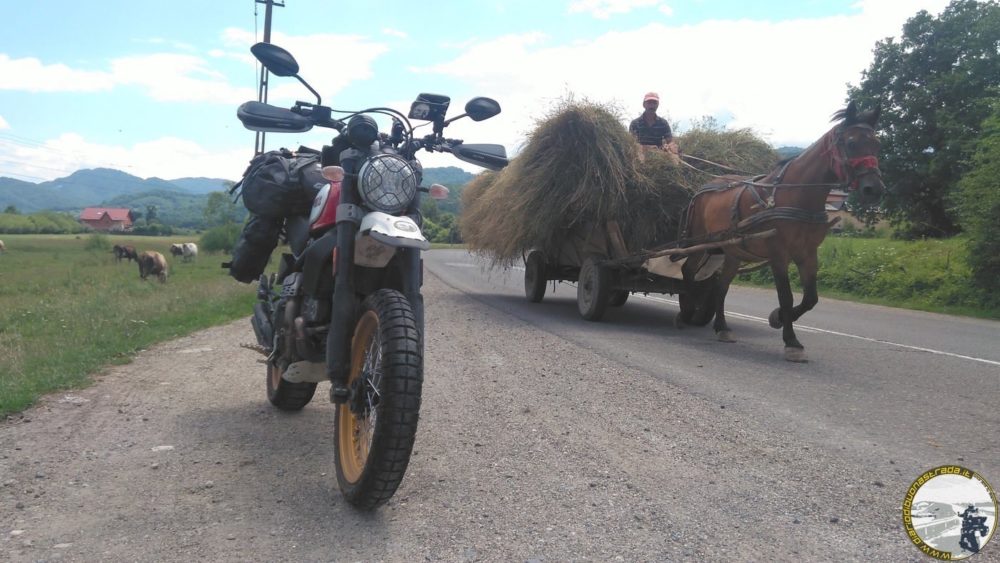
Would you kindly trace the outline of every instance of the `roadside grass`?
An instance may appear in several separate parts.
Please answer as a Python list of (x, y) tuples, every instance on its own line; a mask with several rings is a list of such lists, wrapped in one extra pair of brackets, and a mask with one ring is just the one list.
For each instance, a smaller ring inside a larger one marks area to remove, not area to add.
[[(943, 240), (905, 241), (882, 238), (862, 238), (829, 236), (819, 249), (818, 287), (821, 301), (824, 296), (860, 302), (948, 314), (1000, 319), (1000, 308), (995, 295), (988, 295), (972, 286), (965, 239), (959, 237)], [(770, 269), (765, 269), (739, 276), (736, 282), (760, 286), (774, 286)], [(794, 264), (790, 272), (794, 290), (802, 290)]]
[[(77, 235), (4, 235), (8, 251), (0, 256), (0, 415), (25, 409), (44, 393), (88, 385), (88, 376), (106, 365), (127, 363), (135, 353), (154, 343), (167, 340), (204, 328), (249, 315), (254, 301), (254, 288), (234, 281), (219, 264), (227, 258), (221, 254), (201, 254), (195, 262), (185, 263), (169, 255), (169, 244), (191, 239), (175, 237), (131, 237), (81, 234)], [(135, 262), (116, 263), (111, 252), (111, 244), (132, 244), (139, 250), (161, 251), (171, 266), (167, 283), (140, 280)]]

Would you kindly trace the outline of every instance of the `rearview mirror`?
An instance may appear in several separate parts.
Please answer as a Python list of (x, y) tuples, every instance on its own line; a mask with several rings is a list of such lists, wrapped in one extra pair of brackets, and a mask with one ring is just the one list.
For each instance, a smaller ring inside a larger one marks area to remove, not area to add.
[(465, 112), (472, 120), (477, 122), (488, 119), (500, 113), (501, 109), (499, 103), (492, 99), (484, 97), (477, 97), (470, 100), (465, 107)]
[(290, 76), (296, 76), (299, 71), (299, 66), (297, 62), (291, 54), (283, 48), (269, 43), (260, 42), (251, 47), (251, 51), (255, 58), (263, 64), (268, 71), (277, 76), (285, 77)]

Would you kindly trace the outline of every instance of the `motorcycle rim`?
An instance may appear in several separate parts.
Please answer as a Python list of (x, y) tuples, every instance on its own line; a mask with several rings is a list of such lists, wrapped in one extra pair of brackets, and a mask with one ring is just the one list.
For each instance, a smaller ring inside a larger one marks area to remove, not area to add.
[(338, 421), (340, 464), (345, 479), (351, 483), (357, 483), (363, 474), (373, 442), (377, 420), (380, 395), (382, 359), (378, 315), (373, 311), (367, 311), (358, 322), (352, 345), (352, 363), (348, 383), (349, 387), (356, 387), (363, 396), (359, 398), (360, 408), (339, 408)]

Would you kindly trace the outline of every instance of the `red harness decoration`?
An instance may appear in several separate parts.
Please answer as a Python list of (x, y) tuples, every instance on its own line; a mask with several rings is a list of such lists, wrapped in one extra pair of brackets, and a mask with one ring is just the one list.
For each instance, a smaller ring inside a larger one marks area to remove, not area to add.
[(848, 161), (848, 166), (855, 169), (862, 167), (869, 169), (877, 169), (879, 165), (878, 160), (875, 156), (867, 156), (850, 159)]

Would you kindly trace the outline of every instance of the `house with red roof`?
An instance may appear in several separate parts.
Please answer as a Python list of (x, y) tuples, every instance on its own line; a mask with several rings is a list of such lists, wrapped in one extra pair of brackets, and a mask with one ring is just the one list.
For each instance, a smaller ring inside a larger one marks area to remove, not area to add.
[(117, 208), (88, 207), (81, 212), (79, 220), (82, 224), (95, 230), (108, 232), (115, 231), (131, 231), (134, 219), (131, 209)]

